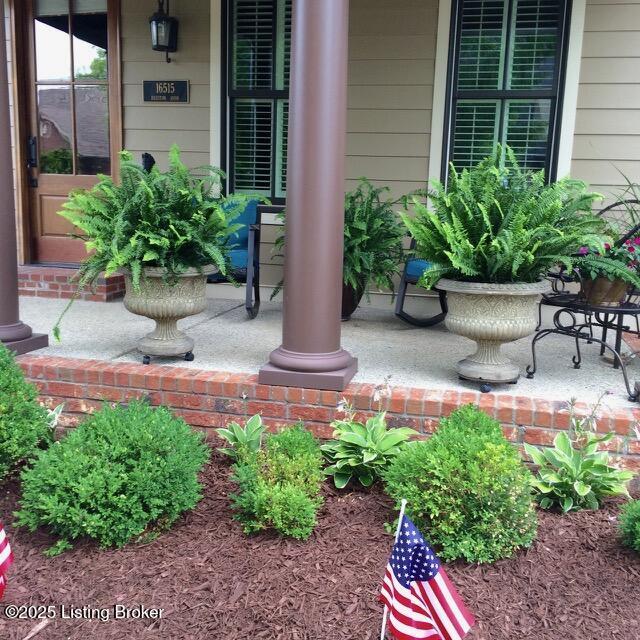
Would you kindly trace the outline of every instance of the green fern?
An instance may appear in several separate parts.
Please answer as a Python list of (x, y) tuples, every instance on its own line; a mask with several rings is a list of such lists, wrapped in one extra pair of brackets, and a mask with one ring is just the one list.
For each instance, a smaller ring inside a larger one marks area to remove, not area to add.
[(416, 241), (416, 255), (430, 262), (431, 266), (421, 278), (420, 285), (430, 289), (440, 278), (448, 277), (460, 280), (493, 283), (535, 282), (552, 267), (559, 264), (571, 268), (576, 253), (583, 245), (601, 251), (606, 240), (604, 221), (591, 213), (592, 203), (603, 196), (587, 191), (585, 183), (567, 178), (547, 185), (543, 173), (521, 170), (511, 149), (498, 146), (493, 155), (480, 162), (476, 167), (458, 172), (451, 166), (448, 187), (435, 180), (428, 194), (429, 208), (417, 197), (412, 198), (416, 213), (414, 218), (402, 213), (405, 224)]
[[(110, 176), (99, 175), (97, 184), (91, 190), (74, 190), (59, 213), (79, 230), (89, 255), (81, 265), (77, 276), (78, 290), (93, 285), (103, 272), (107, 275), (124, 270), (131, 273), (133, 286), (138, 289), (146, 267), (156, 267), (164, 270), (166, 282), (175, 282), (179, 274), (190, 268), (200, 269), (213, 264), (225, 275), (229, 265), (229, 251), (234, 245), (234, 234), (242, 227), (232, 222), (256, 195), (220, 195), (220, 186), (225, 176), (219, 169), (209, 166), (188, 169), (181, 161), (179, 148), (174, 145), (169, 152), (169, 170), (162, 173), (156, 166), (148, 173), (135, 163), (128, 151), (121, 151), (120, 179), (117, 185)], [(60, 316), (54, 328), (54, 335), (59, 336)]]
[(617, 280), (621, 280), (636, 288), (640, 289), (640, 277), (637, 271), (630, 268), (621, 260), (606, 256), (591, 254), (580, 256), (574, 259), (573, 268), (578, 270), (583, 277), (587, 277), (593, 280), (599, 277), (603, 277), (612, 281)]

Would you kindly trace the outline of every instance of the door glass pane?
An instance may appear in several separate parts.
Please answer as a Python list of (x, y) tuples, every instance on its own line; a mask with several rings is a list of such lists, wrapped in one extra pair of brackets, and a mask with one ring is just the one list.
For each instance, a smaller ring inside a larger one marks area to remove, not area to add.
[(47, 85), (37, 87), (39, 151), (39, 165), (41, 173), (69, 174), (73, 173), (72, 153), (71, 98), (69, 86), (53, 86)]
[(75, 86), (75, 102), (77, 153), (76, 170), (78, 174), (87, 175), (94, 175), (98, 173), (110, 173), (109, 113), (108, 108), (108, 89), (106, 85), (95, 85), (91, 86)]
[(61, 81), (70, 80), (71, 65), (69, 34), (68, 2), (57, 0), (38, 0), (35, 9), (35, 25), (36, 71), (38, 81)]
[(288, 132), (289, 104), (289, 100), (277, 100), (277, 107), (276, 144), (276, 188), (275, 193), (276, 197), (286, 198), (287, 167), (288, 149)]
[(77, 80), (89, 79), (94, 80), (107, 80), (107, 4), (106, 0), (75, 0), (73, 6), (72, 26), (74, 59), (74, 75)]

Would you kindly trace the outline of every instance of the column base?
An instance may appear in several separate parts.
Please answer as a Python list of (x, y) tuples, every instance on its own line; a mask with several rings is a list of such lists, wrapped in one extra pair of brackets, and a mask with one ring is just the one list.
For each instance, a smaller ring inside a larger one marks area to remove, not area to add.
[(265, 364), (259, 371), (258, 380), (259, 384), (296, 387), (336, 391), (343, 391), (347, 386), (357, 371), (358, 360), (354, 357), (349, 365), (343, 368), (331, 371), (316, 372), (304, 371), (295, 371), (281, 368), (269, 363)]
[(41, 334), (33, 333), (30, 337), (20, 340), (6, 342), (2, 342), (2, 344), (17, 355), (19, 355), (47, 347), (49, 343), (47, 334)]

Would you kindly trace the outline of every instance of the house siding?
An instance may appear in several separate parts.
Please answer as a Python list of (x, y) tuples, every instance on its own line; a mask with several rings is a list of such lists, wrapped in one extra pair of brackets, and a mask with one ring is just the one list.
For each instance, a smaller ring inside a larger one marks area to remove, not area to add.
[(571, 169), (572, 175), (588, 182), (609, 199), (620, 193), (620, 188), (626, 183), (623, 174), (633, 181), (640, 182), (640, 0), (587, 0), (577, 110)]
[[(171, 3), (171, 12), (179, 21), (178, 51), (171, 55), (172, 62), (166, 64), (164, 54), (151, 50), (148, 19), (157, 9), (157, 0), (121, 0), (122, 94), (123, 126), (124, 147), (138, 158), (144, 151), (153, 154), (161, 168), (167, 167), (167, 149), (175, 142), (181, 149), (185, 163), (190, 166), (208, 164), (210, 157), (209, 141), (210, 101), (209, 89), (210, 81), (210, 0), (193, 0)], [(190, 80), (190, 103), (174, 105), (143, 103), (142, 80)]]

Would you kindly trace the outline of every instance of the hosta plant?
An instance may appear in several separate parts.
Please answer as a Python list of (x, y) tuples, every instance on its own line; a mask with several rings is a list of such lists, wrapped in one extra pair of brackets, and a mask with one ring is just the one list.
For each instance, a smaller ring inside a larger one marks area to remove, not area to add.
[(599, 451), (600, 445), (611, 440), (614, 434), (610, 433), (599, 435), (595, 433), (595, 414), (598, 404), (585, 418), (577, 418), (573, 402), (570, 405), (570, 433), (561, 432), (554, 438), (554, 448), (546, 447), (539, 448), (525, 443), (525, 450), (538, 468), (537, 477), (531, 482), (539, 505), (545, 509), (558, 507), (565, 513), (570, 511), (584, 509), (597, 509), (606, 496), (628, 495), (627, 483), (634, 476), (631, 472), (618, 469), (610, 464), (608, 451)]
[(592, 203), (602, 196), (587, 191), (585, 183), (567, 178), (548, 185), (543, 172), (532, 172), (521, 169), (512, 150), (498, 146), (493, 154), (474, 167), (458, 172), (452, 164), (447, 185), (434, 181), (428, 195), (429, 206), (414, 197), (415, 218), (403, 214), (403, 220), (416, 242), (416, 255), (430, 262), (430, 266), (421, 277), (420, 284), (430, 289), (440, 278), (497, 284), (512, 283), (535, 283), (557, 263), (572, 269), (573, 257), (583, 245), (600, 252), (608, 238), (604, 234), (605, 222), (591, 213)]
[(352, 479), (358, 480), (362, 486), (369, 487), (379, 478), (406, 441), (417, 432), (406, 427), (387, 429), (384, 412), (380, 413), (363, 423), (356, 420), (353, 410), (347, 407), (347, 413), (344, 419), (332, 423), (334, 439), (321, 446), (322, 451), (329, 464), (324, 473), (333, 477), (335, 486), (340, 489), (345, 487)]
[(242, 452), (255, 453), (260, 450), (263, 435), (265, 428), (262, 422), (260, 414), (256, 414), (247, 421), (244, 427), (235, 422), (228, 423), (227, 428), (220, 428), (216, 430), (217, 434), (228, 442), (231, 446), (218, 448), (219, 451), (230, 457), (234, 460), (238, 459)]

